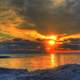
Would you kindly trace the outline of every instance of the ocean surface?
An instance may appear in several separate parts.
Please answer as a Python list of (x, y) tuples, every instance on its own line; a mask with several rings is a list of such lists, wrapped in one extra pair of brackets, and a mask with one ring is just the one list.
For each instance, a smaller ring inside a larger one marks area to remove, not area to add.
[(18, 56), (18, 55), (14, 57), (6, 58), (0, 58), (0, 67), (7, 68), (13, 69), (11, 68), (20, 69), (26, 69), (30, 71), (32, 71), (40, 69), (44, 69), (53, 68), (57, 66), (66, 64), (70, 64), (73, 63), (71, 64), (75, 63), (73, 64), (78, 63), (79, 65), (80, 61), (80, 54), (36, 54), (38, 53), (34, 54), (30, 55), (32, 54), (24, 56)]

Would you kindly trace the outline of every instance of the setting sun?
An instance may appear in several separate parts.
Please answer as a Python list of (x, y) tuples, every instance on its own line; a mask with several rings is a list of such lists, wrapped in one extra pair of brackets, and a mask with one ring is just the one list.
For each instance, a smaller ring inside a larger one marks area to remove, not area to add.
[(55, 41), (51, 40), (49, 41), (48, 42), (49, 45), (54, 45), (55, 43)]

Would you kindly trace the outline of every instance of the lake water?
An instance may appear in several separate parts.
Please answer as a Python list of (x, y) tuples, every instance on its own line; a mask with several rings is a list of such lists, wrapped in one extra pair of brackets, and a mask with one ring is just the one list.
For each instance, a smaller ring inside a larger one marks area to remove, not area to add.
[(33, 54), (35, 55), (28, 55), (25, 57), (10, 58), (1, 58), (0, 61), (0, 67), (13, 68), (15, 68), (28, 69), (29, 71), (34, 70), (40, 69), (53, 68), (60, 65), (67, 64), (76, 63), (80, 63), (80, 55), (78, 54), (59, 54), (61, 55), (57, 54), (40, 54), (42, 55), (38, 54)]

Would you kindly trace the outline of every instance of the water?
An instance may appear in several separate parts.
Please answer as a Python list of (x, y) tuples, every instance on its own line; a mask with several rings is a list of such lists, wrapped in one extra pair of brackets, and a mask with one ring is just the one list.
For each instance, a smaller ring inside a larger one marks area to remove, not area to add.
[[(0, 60), (0, 67), (14, 68), (25, 68), (29, 70), (33, 70), (40, 69), (50, 68), (54, 66), (51, 64), (51, 58), (52, 58), (55, 56), (51, 57), (51, 55), (43, 54), (39, 55), (38, 53), (38, 55), (36, 54), (34, 55), (28, 55), (25, 57), (9, 58), (4, 58), (6, 59), (2, 58)], [(53, 60), (52, 59), (52, 61), (53, 61)]]
[(9, 58), (1, 58), (0, 61), (0, 67), (13, 68), (28, 69), (30, 71), (40, 69), (54, 68), (54, 67), (65, 64), (78, 63), (80, 63), (80, 55), (78, 54), (59, 54), (61, 55), (57, 54), (35, 54), (33, 55), (28, 55), (24, 57)]

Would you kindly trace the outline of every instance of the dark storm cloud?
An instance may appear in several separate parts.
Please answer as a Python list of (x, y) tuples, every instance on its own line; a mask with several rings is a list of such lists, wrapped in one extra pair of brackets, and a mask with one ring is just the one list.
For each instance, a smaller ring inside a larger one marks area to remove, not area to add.
[(42, 31), (42, 32), (51, 31), (59, 33), (73, 33), (80, 32), (80, 0), (60, 0), (62, 2), (58, 2), (59, 0), (9, 0), (11, 3), (11, 5), (15, 10), (18, 15), (23, 16), (26, 21), (28, 18), (32, 20), (34, 24), (36, 24), (38, 29)]
[[(45, 29), (47, 28), (48, 29), (50, 28), (54, 30), (52, 31), (58, 32), (62, 33), (60, 32), (67, 33), (80, 32), (80, 0), (65, 0), (64, 3), (61, 4), (57, 7), (54, 6), (54, 4), (53, 0), (28, 0), (29, 4), (28, 2), (29, 5), (28, 8), (29, 8), (29, 12), (28, 12), (32, 19), (36, 21), (34, 22), (36, 22), (41, 25), (41, 24), (44, 25)], [(43, 21), (45, 22), (46, 20), (46, 23), (41, 22)], [(51, 25), (48, 25), (49, 24)]]

